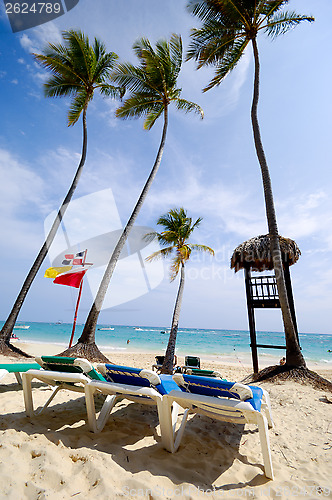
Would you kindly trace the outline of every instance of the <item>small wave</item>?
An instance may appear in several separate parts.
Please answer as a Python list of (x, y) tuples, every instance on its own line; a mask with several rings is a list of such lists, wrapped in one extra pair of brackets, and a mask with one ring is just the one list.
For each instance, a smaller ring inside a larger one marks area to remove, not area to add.
[(113, 351), (125, 351), (128, 349), (125, 347), (117, 347), (106, 345), (101, 345), (98, 347), (102, 350)]

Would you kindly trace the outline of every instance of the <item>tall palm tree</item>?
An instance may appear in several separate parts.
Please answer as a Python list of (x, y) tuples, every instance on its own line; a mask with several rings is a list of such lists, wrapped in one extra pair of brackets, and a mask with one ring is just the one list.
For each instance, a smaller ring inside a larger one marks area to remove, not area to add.
[(188, 59), (194, 58), (198, 63), (198, 68), (207, 65), (216, 65), (215, 76), (203, 90), (206, 91), (218, 86), (230, 71), (235, 68), (249, 43), (252, 45), (255, 66), (253, 99), (251, 110), (251, 119), (256, 151), (261, 170), (264, 191), (266, 212), (270, 239), (271, 248), (285, 332), (286, 346), (286, 362), (288, 366), (301, 367), (306, 367), (297, 339), (289, 307), (279, 243), (277, 222), (274, 204), (271, 181), (267, 162), (262, 143), (257, 113), (259, 94), (259, 80), (260, 66), (257, 42), (257, 35), (262, 30), (272, 38), (285, 33), (303, 21), (312, 22), (314, 18), (282, 10), (289, 0), (190, 0), (187, 6), (188, 10), (203, 22), (202, 27), (192, 30), (191, 36), (192, 40), (188, 52)]
[(214, 251), (209, 247), (205, 245), (195, 244), (190, 243), (189, 240), (193, 232), (199, 225), (203, 218), (198, 218), (194, 223), (191, 218), (187, 216), (187, 212), (182, 208), (178, 209), (174, 208), (158, 219), (157, 224), (165, 229), (160, 233), (156, 232), (152, 232), (145, 235), (146, 240), (151, 241), (156, 239), (164, 248), (155, 252), (145, 260), (150, 261), (160, 258), (167, 258), (173, 255), (170, 271), (170, 281), (173, 282), (180, 272), (180, 282), (173, 313), (171, 328), (163, 365), (161, 369), (162, 373), (172, 373), (179, 319), (185, 281), (185, 264), (189, 260), (193, 250), (208, 252), (214, 256)]
[(158, 40), (155, 50), (146, 38), (138, 39), (132, 47), (140, 63), (137, 67), (128, 63), (119, 64), (112, 74), (113, 81), (124, 87), (130, 95), (116, 111), (116, 116), (123, 119), (145, 117), (144, 128), (149, 131), (161, 115), (164, 121), (160, 145), (152, 169), (129, 219), (112, 254), (86, 321), (82, 334), (77, 344), (63, 353), (67, 355), (84, 355), (93, 360), (96, 352), (95, 333), (98, 317), (114, 270), (122, 249), (138, 215), (159, 168), (165, 144), (168, 124), (169, 105), (173, 102), (177, 109), (187, 112), (195, 111), (203, 118), (203, 110), (196, 104), (181, 98), (181, 89), (177, 87), (177, 81), (182, 65), (182, 41), (180, 36), (173, 34), (169, 40)]
[(45, 68), (50, 71), (51, 75), (44, 85), (44, 92), (46, 97), (72, 97), (71, 103), (68, 113), (68, 126), (73, 126), (82, 114), (83, 140), (81, 158), (72, 183), (66, 195), (50, 230), (27, 276), (0, 334), (0, 352), (13, 354), (13, 351), (19, 354), (24, 354), (9, 343), (10, 336), (23, 303), (33, 281), (45, 258), (66, 210), (77, 186), (86, 159), (87, 147), (87, 108), (94, 95), (94, 91), (98, 90), (101, 94), (114, 97), (122, 97), (122, 90), (109, 84), (111, 72), (114, 68), (118, 56), (112, 52), (106, 52), (105, 46), (95, 38), (91, 46), (89, 40), (81, 31), (70, 30), (62, 33), (64, 45), (49, 44), (42, 54), (33, 54), (36, 60)]

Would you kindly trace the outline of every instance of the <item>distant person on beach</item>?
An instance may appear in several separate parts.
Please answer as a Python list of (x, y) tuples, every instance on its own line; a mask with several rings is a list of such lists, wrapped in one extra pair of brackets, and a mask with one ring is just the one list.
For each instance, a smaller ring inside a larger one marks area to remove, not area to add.
[(126, 343), (129, 344), (130, 343), (130, 339), (128, 339)]
[(285, 365), (286, 363), (286, 359), (284, 356), (283, 358), (281, 358), (279, 363), (281, 364), (279, 365)]

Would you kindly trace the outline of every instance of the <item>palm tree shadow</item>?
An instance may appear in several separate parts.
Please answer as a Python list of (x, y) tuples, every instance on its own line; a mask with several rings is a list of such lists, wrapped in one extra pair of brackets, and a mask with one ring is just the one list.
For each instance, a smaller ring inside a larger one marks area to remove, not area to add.
[(247, 482), (226, 484), (214, 490), (226, 490), (264, 484), (269, 480), (265, 478), (263, 466), (259, 462), (253, 463), (239, 452), (240, 442), (243, 435), (253, 433), (244, 429), (244, 425), (224, 423), (202, 416), (196, 415), (187, 423), (181, 446), (176, 454), (170, 454), (163, 448), (158, 427), (158, 416), (156, 408), (136, 403), (127, 404), (121, 401), (113, 411), (102, 432), (98, 434), (89, 432), (84, 397), (82, 396), (64, 403), (54, 404), (42, 414), (32, 419), (26, 417), (25, 412), (13, 413), (0, 417), (0, 429), (11, 428), (29, 435), (42, 434), (53, 444), (57, 445), (61, 442), (68, 449), (79, 451), (82, 447), (108, 454), (123, 469), (131, 474), (147, 471), (154, 476), (165, 476), (176, 485), (187, 483), (203, 490), (211, 490), (215, 481), (231, 467), (235, 460), (258, 468), (259, 472), (254, 478)]

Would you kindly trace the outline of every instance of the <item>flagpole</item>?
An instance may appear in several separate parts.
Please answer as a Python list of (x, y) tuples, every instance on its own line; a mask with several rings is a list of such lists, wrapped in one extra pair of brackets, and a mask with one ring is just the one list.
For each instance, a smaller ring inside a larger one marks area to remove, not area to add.
[[(83, 280), (82, 278), (79, 289), (78, 298), (76, 304), (75, 312), (74, 316), (73, 325), (71, 336), (69, 344), (69, 348), (72, 347), (72, 344), (76, 327), (77, 318), (78, 314), (78, 309), (81, 297), (83, 284)], [(84, 266), (85, 264), (87, 252), (87, 249), (86, 249), (84, 254), (83, 261), (82, 265)]]

